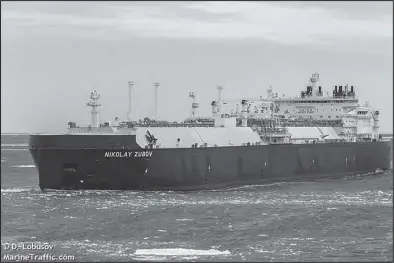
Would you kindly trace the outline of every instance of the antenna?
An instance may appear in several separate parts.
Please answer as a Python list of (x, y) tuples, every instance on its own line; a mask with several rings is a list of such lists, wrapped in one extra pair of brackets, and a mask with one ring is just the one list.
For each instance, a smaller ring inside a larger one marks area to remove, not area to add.
[(220, 115), (222, 112), (222, 100), (221, 95), (223, 88), (222, 86), (217, 86), (218, 94), (218, 111)]
[(270, 84), (269, 89), (266, 89), (267, 95), (267, 99), (271, 99), (272, 95), (272, 87)]
[(91, 127), (99, 127), (99, 118), (97, 110), (97, 106), (98, 107), (102, 105), (98, 103), (100, 96), (95, 89), (90, 95), (90, 99), (91, 99), (87, 104), (87, 106), (92, 107), (91, 116)]
[(320, 80), (319, 75), (319, 73), (315, 72), (315, 74), (314, 72), (310, 78), (311, 86), (311, 93), (313, 96), (316, 89), (316, 85), (317, 81), (319, 81)]
[(128, 98), (129, 100), (128, 105), (127, 120), (131, 122), (132, 120), (132, 90), (134, 85), (134, 81), (130, 81), (128, 82), (129, 94)]
[(154, 117), (157, 121), (158, 119), (158, 89), (160, 85), (160, 83), (158, 82), (154, 82), (155, 92), (154, 98), (155, 102), (154, 107)]
[(315, 74), (314, 72), (310, 78), (310, 81), (312, 84), (315, 83), (320, 80), (319, 77), (319, 73), (315, 72)]

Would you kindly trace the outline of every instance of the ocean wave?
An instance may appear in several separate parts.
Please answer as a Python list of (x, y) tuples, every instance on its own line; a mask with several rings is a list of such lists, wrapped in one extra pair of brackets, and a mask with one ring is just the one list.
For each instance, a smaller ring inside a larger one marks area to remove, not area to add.
[(40, 189), (30, 188), (7, 188), (3, 189), (2, 187), (1, 192), (2, 193), (16, 193), (29, 192), (33, 192), (40, 191)]
[(16, 165), (11, 167), (15, 168), (33, 168), (36, 166), (34, 165)]
[(30, 134), (27, 133), (1, 133), (1, 136), (26, 136)]
[(2, 148), (1, 151), (28, 151), (28, 149), (26, 148)]
[(169, 249), (137, 249), (134, 255), (138, 255), (159, 256), (197, 256), (195, 255), (202, 256), (206, 256), (225, 255), (231, 255), (230, 251), (224, 250), (226, 251), (221, 251), (213, 249), (207, 250), (197, 250), (193, 249), (177, 248), (173, 248)]
[(26, 143), (21, 143), (17, 144), (1, 144), (1, 147), (26, 147), (29, 145)]

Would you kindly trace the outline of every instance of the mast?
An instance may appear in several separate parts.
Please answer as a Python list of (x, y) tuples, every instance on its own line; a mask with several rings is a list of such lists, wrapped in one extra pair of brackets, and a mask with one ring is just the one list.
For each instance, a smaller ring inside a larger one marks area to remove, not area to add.
[(219, 116), (221, 116), (222, 110), (222, 100), (221, 93), (223, 89), (223, 87), (221, 86), (217, 86), (218, 94), (218, 110)]
[(134, 81), (129, 81), (128, 83), (129, 93), (128, 100), (129, 98), (128, 105), (127, 120), (131, 122), (132, 120), (132, 90), (134, 85)]
[(241, 118), (242, 124), (241, 122), (241, 127), (247, 127), (248, 110), (248, 102), (249, 104), (248, 100), (242, 100), (241, 103), (242, 107)]
[(273, 96), (272, 88), (271, 84), (268, 89), (266, 89), (267, 96), (267, 100), (271, 100)]
[(310, 78), (311, 86), (312, 90), (311, 91), (311, 93), (313, 97), (316, 93), (317, 91), (316, 84), (318, 80), (319, 82), (319, 73), (315, 72), (315, 74), (314, 72)]
[(87, 104), (87, 106), (92, 107), (91, 116), (91, 127), (99, 127), (99, 116), (96, 108), (102, 105), (98, 103), (100, 96), (95, 89), (90, 95), (90, 99), (91, 99)]
[(158, 82), (154, 82), (154, 84), (153, 84), (155, 88), (154, 101), (154, 119), (157, 120), (158, 120), (158, 89), (160, 85), (160, 83)]
[(193, 120), (195, 117), (196, 110), (199, 106), (199, 104), (200, 103), (196, 102), (196, 96), (194, 92), (190, 92), (189, 94), (189, 98), (193, 99), (192, 100), (192, 104), (191, 117)]

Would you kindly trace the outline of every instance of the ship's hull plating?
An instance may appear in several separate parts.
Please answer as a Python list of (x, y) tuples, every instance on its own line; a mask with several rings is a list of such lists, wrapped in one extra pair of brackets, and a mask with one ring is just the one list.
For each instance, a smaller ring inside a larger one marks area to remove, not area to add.
[(39, 173), (39, 183), (41, 189), (69, 189), (154, 190), (191, 190), (210, 189), (241, 185), (260, 184), (277, 181), (308, 180), (331, 177), (341, 177), (358, 173), (374, 172), (378, 169), (386, 170), (390, 167), (389, 143), (383, 142), (345, 143), (325, 144), (295, 144), (231, 147), (158, 149), (143, 149), (135, 143), (135, 137), (131, 135), (91, 135), (87, 136), (79, 135), (30, 135), (30, 150)]

